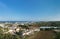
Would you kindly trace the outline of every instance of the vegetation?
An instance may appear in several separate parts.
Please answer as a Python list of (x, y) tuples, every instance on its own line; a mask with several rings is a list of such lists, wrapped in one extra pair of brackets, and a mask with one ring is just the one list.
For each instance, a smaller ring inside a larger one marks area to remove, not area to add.
[(18, 36), (20, 35), (15, 34), (17, 35), (13, 35), (9, 33), (5, 34), (4, 35), (2, 30), (0, 30), (0, 39), (22, 39)]
[(60, 26), (60, 21), (50, 21), (46, 22), (37, 22), (35, 23), (39, 26)]
[(16, 35), (12, 35), (8, 33), (9, 34), (0, 34), (0, 39), (20, 39), (20, 37)]
[(60, 39), (60, 31), (58, 34), (57, 32), (55, 39)]
[[(3, 28), (2, 27), (0, 27), (0, 39), (60, 39), (60, 33), (57, 33), (56, 35), (55, 38), (53, 38), (54, 34), (52, 31), (41, 31), (36, 34), (34, 34), (34, 36), (30, 36), (30, 37), (29, 36), (25, 36), (25, 38), (22, 36), (22, 31), (21, 30), (18, 32), (15, 33), (15, 35), (12, 35), (13, 34), (7, 33), (7, 34), (3, 34), (4, 32), (3, 32)], [(50, 21), (50, 22), (36, 22), (36, 23), (33, 23), (29, 25), (18, 25), (18, 27), (22, 27), (23, 28), (29, 29), (30, 26), (33, 26), (35, 27), (38, 26), (39, 28), (40, 26), (58, 26), (59, 27), (60, 26), (60, 21), (55, 21), (55, 22)], [(8, 28), (4, 28), (4, 30), (8, 31), (9, 29)], [(12, 26), (12, 25), (9, 25), (9, 26)], [(48, 34), (46, 35), (46, 34)], [(29, 37), (29, 38), (28, 38)]]

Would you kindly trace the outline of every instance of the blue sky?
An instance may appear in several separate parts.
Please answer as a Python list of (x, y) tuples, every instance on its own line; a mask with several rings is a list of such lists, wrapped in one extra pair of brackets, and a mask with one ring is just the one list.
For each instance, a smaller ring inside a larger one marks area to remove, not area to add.
[(60, 21), (60, 0), (0, 0), (0, 21)]

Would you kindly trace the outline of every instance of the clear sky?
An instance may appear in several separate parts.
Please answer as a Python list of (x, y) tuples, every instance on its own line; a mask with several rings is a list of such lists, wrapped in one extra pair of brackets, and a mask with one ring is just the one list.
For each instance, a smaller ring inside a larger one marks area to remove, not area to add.
[(0, 0), (0, 21), (60, 21), (60, 0)]

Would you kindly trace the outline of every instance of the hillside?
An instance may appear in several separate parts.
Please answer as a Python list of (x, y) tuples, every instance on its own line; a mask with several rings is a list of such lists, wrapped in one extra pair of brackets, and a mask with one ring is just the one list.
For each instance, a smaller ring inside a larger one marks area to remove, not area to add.
[(28, 39), (54, 39), (54, 33), (51, 31), (41, 31), (39, 32), (33, 36), (32, 36)]

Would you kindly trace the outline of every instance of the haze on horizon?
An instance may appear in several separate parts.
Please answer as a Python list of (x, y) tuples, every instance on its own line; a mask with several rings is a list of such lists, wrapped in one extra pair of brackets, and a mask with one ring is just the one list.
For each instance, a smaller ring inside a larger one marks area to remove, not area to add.
[(60, 0), (0, 0), (0, 21), (60, 21)]

